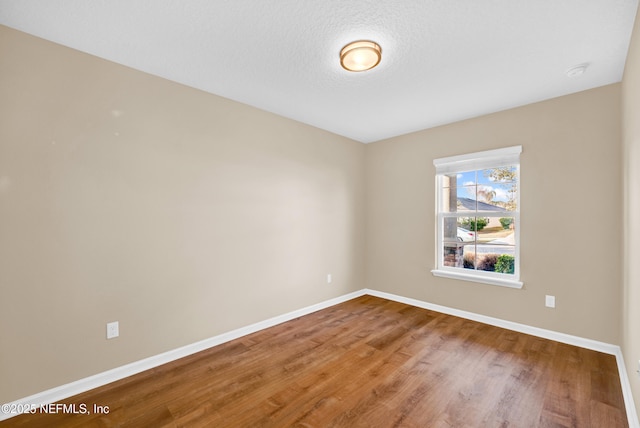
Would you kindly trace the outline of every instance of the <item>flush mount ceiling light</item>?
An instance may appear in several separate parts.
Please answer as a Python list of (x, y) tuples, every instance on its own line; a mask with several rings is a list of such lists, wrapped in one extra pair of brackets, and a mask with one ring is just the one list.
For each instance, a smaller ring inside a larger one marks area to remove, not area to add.
[(589, 64), (587, 63), (583, 63), (570, 68), (566, 71), (566, 75), (569, 77), (577, 77), (585, 73), (586, 70)]
[(371, 69), (378, 65), (381, 59), (381, 48), (376, 42), (360, 40), (352, 42), (344, 46), (340, 52), (340, 58), (341, 66), (346, 70), (355, 72), (364, 71)]

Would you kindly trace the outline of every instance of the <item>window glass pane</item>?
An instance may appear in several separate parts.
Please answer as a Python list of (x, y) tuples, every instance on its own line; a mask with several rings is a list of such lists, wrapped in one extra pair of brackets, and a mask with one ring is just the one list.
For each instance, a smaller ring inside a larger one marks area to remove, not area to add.
[(455, 217), (443, 218), (443, 240), (446, 244), (446, 242), (454, 243), (458, 242), (457, 233), (457, 225)]
[(457, 242), (443, 242), (443, 265), (449, 267), (454, 267), (463, 268), (463, 256), (464, 246)]
[(441, 196), (442, 212), (473, 211), (477, 211), (476, 196), (476, 170), (462, 173), (450, 175), (442, 175), (442, 187)]
[(510, 211), (515, 211), (517, 208), (517, 187), (515, 183), (505, 184), (493, 184), (489, 185), (481, 184), (478, 185), (478, 198), (479, 202), (478, 206), (478, 210), (483, 211), (503, 212)]
[(512, 275), (515, 273), (515, 247), (511, 246), (493, 247), (486, 245), (479, 244), (475, 246), (470, 245), (465, 247), (463, 251), (463, 267), (469, 269), (507, 274)]
[(473, 217), (458, 217), (458, 226), (472, 232), (478, 232), (483, 230), (485, 226), (490, 222), (490, 218), (471, 216)]
[(457, 197), (456, 188), (455, 187), (451, 188), (442, 188), (442, 199), (441, 203), (442, 207), (442, 212), (448, 213), (449, 212), (456, 212), (458, 209), (458, 201)]
[(474, 270), (476, 265), (476, 256), (475, 245), (468, 245), (464, 247), (463, 254), (463, 265), (462, 267), (466, 269), (470, 269)]
[(515, 228), (514, 217), (508, 216), (503, 217), (477, 217), (475, 225), (478, 228), (477, 233), (477, 239), (480, 244), (505, 245), (515, 245)]
[(459, 247), (462, 247), (462, 264), (456, 267), (462, 267), (468, 269), (475, 269), (475, 255), (476, 233), (470, 230), (470, 218), (458, 217), (457, 220), (457, 236)]
[(465, 186), (460, 188), (451, 187), (442, 189), (441, 194), (442, 202), (441, 200), (442, 212), (446, 213), (457, 212), (469, 212), (471, 216), (477, 211), (477, 202), (475, 198), (475, 190), (476, 186)]
[[(515, 223), (513, 217), (499, 217), (483, 218), (476, 218), (476, 225), (480, 230), (477, 231), (477, 245), (472, 249), (465, 249), (464, 257), (465, 263), (469, 260), (475, 260), (475, 269), (479, 270), (510, 274), (514, 274), (515, 252), (515, 231), (514, 227)], [(486, 225), (483, 226), (485, 220), (489, 220)], [(472, 250), (474, 254), (470, 254)]]
[(478, 199), (480, 202), (478, 209), (482, 211), (513, 211), (517, 209), (516, 205), (517, 201), (517, 170), (513, 167), (507, 167), (503, 168), (499, 168), (483, 170), (478, 175)]
[(475, 185), (476, 181), (476, 171), (464, 171), (466, 172), (461, 172), (456, 174), (456, 184), (459, 188), (460, 187), (467, 185)]
[(472, 229), (474, 221), (469, 221), (473, 218), (459, 217), (457, 219), (457, 240), (460, 242), (471, 243), (475, 243), (476, 239), (476, 233)]
[(457, 174), (457, 201), (458, 211), (477, 211), (477, 190), (476, 181), (477, 171), (468, 171)]
[(442, 176), (442, 187), (445, 188), (452, 187), (456, 187), (456, 182), (457, 178), (456, 174), (445, 174), (443, 175)]
[(486, 169), (478, 173), (478, 182), (486, 180), (493, 183), (512, 183), (517, 182), (517, 170), (516, 166), (504, 166), (506, 167), (501, 167)]
[(477, 209), (477, 198), (476, 194), (477, 190), (477, 187), (474, 182), (473, 184), (461, 186), (457, 188), (457, 212), (475, 212)]

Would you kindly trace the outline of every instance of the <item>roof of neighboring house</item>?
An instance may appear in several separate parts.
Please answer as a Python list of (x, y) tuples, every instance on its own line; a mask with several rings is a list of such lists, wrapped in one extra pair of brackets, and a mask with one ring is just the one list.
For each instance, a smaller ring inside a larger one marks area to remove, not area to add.
[[(458, 206), (464, 207), (464, 211), (465, 210), (475, 211), (476, 209), (479, 211), (488, 211), (507, 212), (508, 210), (502, 207), (475, 200), (468, 198), (462, 198), (458, 197)], [(475, 207), (477, 203), (477, 208)]]

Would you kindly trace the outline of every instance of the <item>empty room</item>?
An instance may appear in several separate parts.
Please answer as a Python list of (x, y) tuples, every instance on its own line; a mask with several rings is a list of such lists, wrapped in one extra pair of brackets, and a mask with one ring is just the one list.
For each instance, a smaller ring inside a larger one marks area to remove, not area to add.
[(0, 0), (0, 427), (639, 427), (640, 391), (640, 101), (640, 23), (637, 0), (439, 1), (150, 1)]

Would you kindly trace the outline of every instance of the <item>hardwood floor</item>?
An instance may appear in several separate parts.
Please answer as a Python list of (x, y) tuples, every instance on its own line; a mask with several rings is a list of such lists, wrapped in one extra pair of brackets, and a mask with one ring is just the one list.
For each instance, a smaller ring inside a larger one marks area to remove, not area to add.
[(88, 415), (48, 414), (23, 415), (1, 422), (0, 426), (35, 427), (387, 427), (628, 427), (615, 356), (559, 343), (370, 296), (364, 296), (259, 332), (65, 400), (64, 404), (85, 403), (91, 411), (94, 404), (109, 407), (109, 413)]

